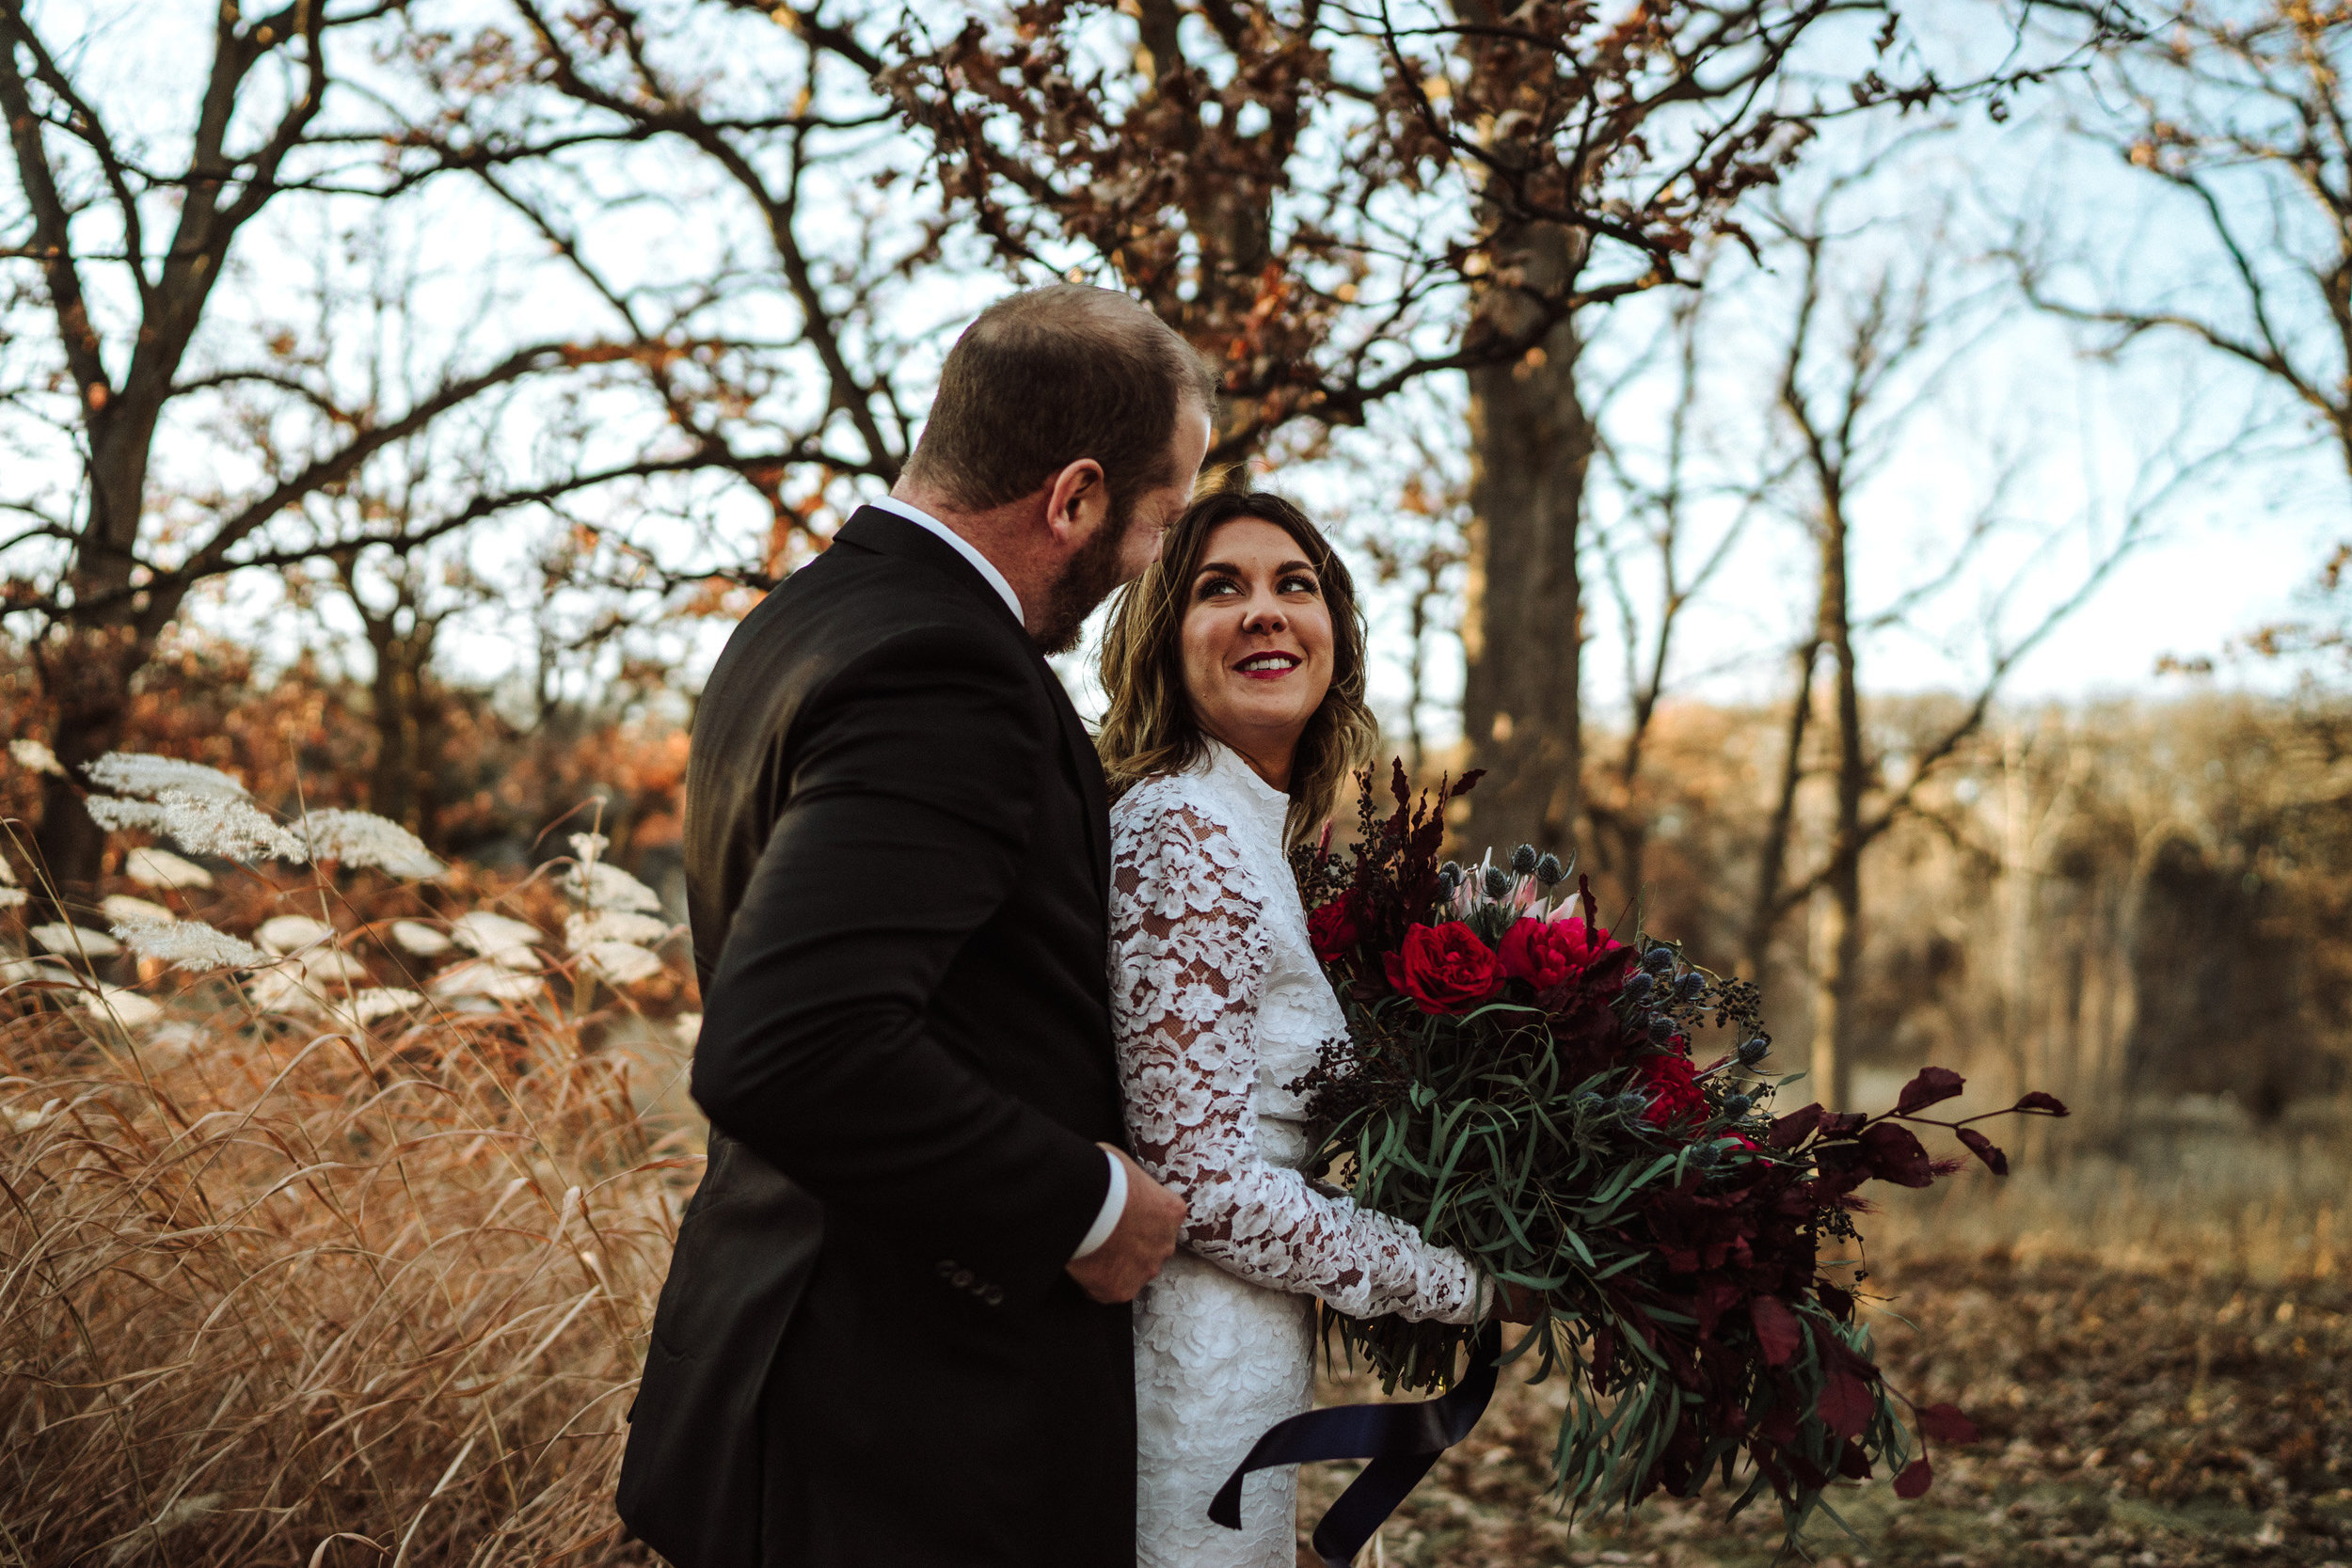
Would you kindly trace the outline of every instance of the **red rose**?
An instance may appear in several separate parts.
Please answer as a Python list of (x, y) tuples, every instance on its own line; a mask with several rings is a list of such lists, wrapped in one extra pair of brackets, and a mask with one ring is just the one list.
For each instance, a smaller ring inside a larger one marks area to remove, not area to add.
[(1337, 962), (1360, 942), (1366, 934), (1360, 900), (1353, 890), (1310, 912), (1307, 922), (1311, 947), (1317, 958), (1327, 963)]
[(1652, 1100), (1643, 1118), (1655, 1127), (1668, 1127), (1688, 1117), (1703, 1116), (1706, 1110), (1704, 1096), (1697, 1084), (1693, 1065), (1688, 1057), (1678, 1054), (1662, 1054), (1646, 1058), (1639, 1067), (1641, 1085)]
[(1464, 1012), (1495, 994), (1504, 976), (1493, 952), (1464, 923), (1450, 922), (1436, 927), (1417, 924), (1408, 929), (1400, 951), (1382, 955), (1390, 984), (1408, 995), (1425, 1014), (1445, 1015)]
[(1531, 917), (1518, 920), (1507, 930), (1501, 944), (1501, 961), (1506, 973), (1541, 991), (1552, 990), (1577, 977), (1607, 953), (1626, 950), (1602, 931), (1597, 939), (1581, 917), (1544, 922)]

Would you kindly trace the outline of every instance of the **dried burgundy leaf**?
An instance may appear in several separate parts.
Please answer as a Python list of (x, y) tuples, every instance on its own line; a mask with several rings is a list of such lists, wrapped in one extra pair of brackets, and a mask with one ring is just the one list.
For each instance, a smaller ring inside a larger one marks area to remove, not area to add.
[(1819, 1133), (1823, 1140), (1852, 1138), (1861, 1129), (1867, 1118), (1861, 1113), (1825, 1113), (1820, 1118)]
[(1898, 1100), (1897, 1110), (1899, 1114), (1909, 1115), (1962, 1094), (1965, 1083), (1961, 1075), (1948, 1069), (1931, 1066), (1922, 1069), (1918, 1074), (1905, 1085)]
[(1749, 1302), (1749, 1315), (1767, 1365), (1776, 1367), (1787, 1364), (1796, 1354), (1801, 1344), (1801, 1323), (1789, 1307), (1775, 1296), (1757, 1296)]
[(1817, 1413), (1833, 1433), (1851, 1441), (1862, 1437), (1875, 1408), (1867, 1385), (1840, 1366), (1833, 1365), (1817, 1403)]
[(2065, 1117), (2071, 1114), (2066, 1106), (2055, 1097), (2041, 1091), (2033, 1091), (2024, 1096), (2012, 1109), (2024, 1112), (2038, 1112), (2057, 1117)]
[(1823, 1115), (1822, 1107), (1817, 1103), (1808, 1105), (1775, 1119), (1767, 1135), (1767, 1142), (1772, 1147), (1780, 1148), (1790, 1148), (1801, 1142), (1816, 1129)]
[(2010, 1172), (2006, 1154), (1986, 1136), (1973, 1129), (1963, 1128), (1956, 1131), (1960, 1141), (1981, 1160), (1997, 1175), (2005, 1176)]
[(1851, 1480), (1863, 1481), (1869, 1479), (1872, 1472), (1871, 1462), (1862, 1446), (1856, 1442), (1841, 1445), (1837, 1459), (1837, 1467), (1840, 1474)]
[(1872, 1176), (1908, 1187), (1922, 1188), (1931, 1185), (1933, 1175), (1931, 1162), (1917, 1137), (1905, 1128), (1891, 1122), (1880, 1122), (1867, 1129), (1860, 1141), (1867, 1155)]
[(1953, 1404), (1937, 1403), (1919, 1409), (1916, 1414), (1918, 1427), (1924, 1436), (1933, 1441), (1966, 1444), (1979, 1441), (1979, 1433), (1974, 1422)]
[(1933, 1475), (1928, 1460), (1922, 1458), (1908, 1465), (1895, 1480), (1893, 1488), (1898, 1497), (1907, 1500), (1915, 1499), (1925, 1495), (1932, 1484)]

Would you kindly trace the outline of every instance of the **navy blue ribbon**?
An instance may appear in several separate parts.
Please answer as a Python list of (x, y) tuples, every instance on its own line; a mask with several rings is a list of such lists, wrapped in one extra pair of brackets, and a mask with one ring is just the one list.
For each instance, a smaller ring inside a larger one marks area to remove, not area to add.
[(1489, 1403), (1497, 1384), (1501, 1326), (1489, 1322), (1475, 1338), (1465, 1377), (1447, 1394), (1426, 1402), (1348, 1405), (1313, 1410), (1278, 1423), (1263, 1434), (1213, 1498), (1207, 1513), (1212, 1521), (1229, 1528), (1240, 1528), (1240, 1496), (1244, 1478), (1253, 1471), (1283, 1465), (1348, 1459), (1371, 1461), (1316, 1525), (1311, 1545), (1327, 1568), (1346, 1568), (1371, 1536), (1433, 1466), (1440, 1452), (1468, 1434)]

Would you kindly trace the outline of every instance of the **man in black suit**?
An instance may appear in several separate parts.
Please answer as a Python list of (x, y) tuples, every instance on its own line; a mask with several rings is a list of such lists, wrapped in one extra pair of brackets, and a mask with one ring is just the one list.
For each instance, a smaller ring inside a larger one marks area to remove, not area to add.
[(865, 508), (737, 628), (697, 709), (689, 776), (686, 851), (691, 923), (706, 1006), (691, 1089), (712, 1124), (709, 1166), (686, 1212), (656, 1318), (620, 1480), (618, 1508), (632, 1530), (683, 1568), (1128, 1565), (1134, 1559), (1131, 1299), (1171, 1252), (1184, 1205), (1125, 1157), (1107, 998), (1108, 831), (1103, 781), (1085, 730), (1042, 655), (1070, 647), (1088, 610), (1147, 564), (1188, 494), (1207, 445), (1214, 385), (1201, 360), (1142, 307), (1111, 292), (1064, 285), (1009, 297), (980, 315), (950, 352), (921, 442), (890, 500)]

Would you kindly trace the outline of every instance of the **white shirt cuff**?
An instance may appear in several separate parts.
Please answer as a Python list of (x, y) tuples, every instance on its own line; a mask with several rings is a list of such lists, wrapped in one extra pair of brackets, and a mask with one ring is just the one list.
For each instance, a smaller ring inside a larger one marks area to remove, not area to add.
[(1070, 1260), (1073, 1262), (1085, 1258), (1104, 1244), (1116, 1228), (1126, 1203), (1128, 1184), (1124, 1163), (1114, 1153), (1105, 1148), (1104, 1153), (1110, 1168), (1109, 1186), (1101, 1209), (1090, 1228), (1082, 1239)]

